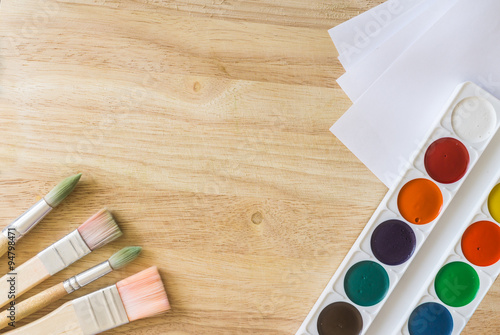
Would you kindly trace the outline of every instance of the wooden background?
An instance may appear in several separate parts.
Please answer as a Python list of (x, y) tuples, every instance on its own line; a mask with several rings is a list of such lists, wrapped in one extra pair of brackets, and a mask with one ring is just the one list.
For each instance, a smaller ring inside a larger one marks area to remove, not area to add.
[[(125, 245), (142, 245), (145, 253), (132, 265), (108, 276), (74, 294), (71, 299), (113, 283), (150, 265), (159, 266), (173, 309), (165, 316), (134, 322), (108, 334), (294, 334), (387, 190), (327, 129), (351, 104), (334, 80), (344, 72), (326, 30), (380, 3), (382, 0), (246, 0), (2, 0), (0, 7), (0, 219), (6, 224), (42, 196), (63, 177), (80, 171), (85, 174), (75, 193), (18, 245), (18, 265), (67, 233), (104, 205), (114, 212), (125, 234), (120, 240), (97, 251), (31, 291), (25, 298), (101, 261)], [(500, 332), (500, 286), (496, 283), (466, 328), (465, 334), (492, 334)], [(30, 322), (59, 305), (55, 304), (26, 320)], [(0, 266), (5, 271), (5, 257)]]

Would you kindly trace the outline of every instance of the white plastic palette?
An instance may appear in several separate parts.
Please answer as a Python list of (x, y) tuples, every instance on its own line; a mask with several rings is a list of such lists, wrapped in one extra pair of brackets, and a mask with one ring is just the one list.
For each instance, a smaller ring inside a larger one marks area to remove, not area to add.
[(473, 83), (468, 82), (458, 86), (446, 105), (440, 117), (413, 158), (406, 171), (399, 179), (395, 186), (388, 192), (299, 329), (296, 335), (313, 335), (364, 334), (367, 330), (427, 237), (439, 220), (441, 216), (499, 127), (500, 117), (500, 101)]
[(500, 212), (500, 175), (482, 197), (479, 204), (468, 221), (469, 223), (452, 246), (454, 246), (444, 258), (439, 267), (430, 275), (422, 292), (417, 297), (418, 302), (404, 321), (404, 325), (401, 330), (401, 334), (409, 335), (429, 335), (433, 334), (454, 335), (461, 332), (500, 273)]

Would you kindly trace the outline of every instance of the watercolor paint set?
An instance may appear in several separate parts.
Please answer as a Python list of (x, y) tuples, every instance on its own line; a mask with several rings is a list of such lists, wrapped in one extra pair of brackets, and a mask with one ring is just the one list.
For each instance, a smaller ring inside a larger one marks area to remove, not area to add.
[(500, 126), (500, 101), (478, 86), (469, 81), (458, 86), (446, 104), (437, 120), (395, 184), (388, 192), (304, 321), (296, 334), (301, 335), (317, 335), (362, 334), (366, 332), (399, 281), (463, 183)]
[(459, 334), (463, 329), (500, 273), (500, 174), (494, 183), (480, 199), (480, 203), (474, 211), (468, 223), (439, 265), (431, 274), (422, 292), (418, 295), (417, 302), (401, 330), (402, 334), (420, 335), (435, 334)]

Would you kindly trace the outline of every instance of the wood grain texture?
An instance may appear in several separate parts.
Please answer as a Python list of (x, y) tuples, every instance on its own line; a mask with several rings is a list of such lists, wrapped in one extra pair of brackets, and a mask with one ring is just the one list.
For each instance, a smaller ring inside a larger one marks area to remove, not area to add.
[(0, 235), (0, 257), (7, 253), (8, 249), (9, 240), (5, 235), (1, 234)]
[[(327, 129), (352, 105), (334, 81), (343, 72), (327, 30), (381, 2), (381, 0), (251, 0), (244, 1), (214, 0), (2, 0), (0, 7), (0, 161), (0, 218), (6, 224), (44, 195), (58, 180), (79, 171), (84, 174), (76, 191), (17, 245), (16, 262), (20, 264), (72, 230), (103, 205), (115, 214), (125, 236), (88, 256), (25, 294), (26, 298), (104, 260), (126, 245), (140, 245), (145, 249), (137, 261), (62, 299), (67, 301), (120, 280), (151, 265), (159, 266), (173, 309), (164, 316), (137, 321), (107, 333), (112, 334), (256, 334), (279, 335), (294, 334), (387, 190)], [(494, 285), (463, 333), (467, 334), (499, 334), (500, 285)], [(25, 319), (19, 325), (35, 320), (60, 305), (55, 303)], [(0, 259), (0, 270), (6, 270), (6, 256)]]
[[(39, 310), (56, 301), (68, 294), (64, 287), (63, 283), (59, 283), (29, 298), (24, 300), (20, 303), (16, 304), (15, 316), (15, 320), (19, 321)], [(9, 317), (10, 315), (10, 310), (5, 310), (0, 313), (0, 329), (6, 328), (11, 320)]]

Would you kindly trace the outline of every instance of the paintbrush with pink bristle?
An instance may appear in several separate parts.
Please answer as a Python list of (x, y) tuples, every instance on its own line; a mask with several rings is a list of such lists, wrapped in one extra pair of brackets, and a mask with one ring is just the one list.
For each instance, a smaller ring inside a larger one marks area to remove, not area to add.
[(68, 279), (45, 290), (23, 301), (12, 306), (0, 313), (0, 330), (13, 323), (19, 321), (35, 312), (76, 291), (113, 271), (122, 268), (137, 258), (142, 249), (141, 247), (131, 246), (122, 249), (114, 254), (107, 260)]
[(150, 267), (113, 285), (68, 302), (49, 314), (27, 325), (11, 331), (5, 334), (56, 335), (87, 335), (100, 333), (120, 326), (133, 321), (157, 315), (170, 309), (169, 302), (160, 276), (156, 267)]
[(42, 251), (32, 258), (21, 265), (12, 272), (7, 274), (0, 279), (0, 307), (5, 305), (11, 301), (16, 299), (24, 293), (53, 275), (57, 273), (96, 249), (118, 238), (122, 233), (112, 216), (107, 210), (103, 209), (91, 217), (72, 232)]

